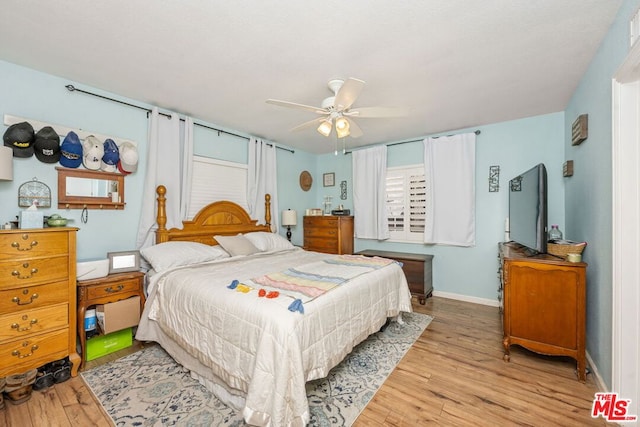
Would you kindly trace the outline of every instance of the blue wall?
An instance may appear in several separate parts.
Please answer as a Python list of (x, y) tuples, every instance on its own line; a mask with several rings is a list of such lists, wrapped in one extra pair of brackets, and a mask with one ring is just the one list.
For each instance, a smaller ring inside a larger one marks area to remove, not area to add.
[[(414, 243), (399, 243), (357, 239), (355, 245), (357, 250), (369, 248), (433, 254), (433, 282), (435, 292), (443, 294), (453, 294), (482, 302), (496, 302), (498, 282), (497, 273), (497, 243), (504, 240), (504, 225), (508, 212), (508, 181), (538, 163), (545, 163), (548, 173), (549, 203), (549, 223), (557, 223), (564, 230), (564, 190), (562, 177), (564, 125), (564, 113), (554, 113), (545, 115), (462, 130), (456, 132), (471, 132), (477, 129), (482, 133), (477, 137), (476, 154), (476, 246), (471, 248), (427, 245)], [(316, 174), (320, 180), (323, 173), (335, 172), (337, 185), (333, 187), (318, 187), (316, 206), (322, 207), (323, 195), (332, 196), (334, 206), (342, 202), (346, 208), (353, 209), (351, 186), (352, 165), (351, 154), (328, 155), (319, 156)], [(412, 142), (388, 147), (388, 167), (422, 163), (423, 142)], [(500, 165), (500, 192), (488, 192), (489, 166)], [(344, 201), (340, 200), (339, 182), (347, 179), (349, 198)]]
[[(612, 179), (612, 78), (629, 51), (629, 20), (640, 5), (640, 0), (628, 0), (623, 3), (611, 28), (575, 92), (566, 110), (567, 125), (565, 129), (564, 157), (574, 160), (574, 176), (566, 180), (565, 196), (566, 226), (569, 239), (589, 242), (582, 257), (589, 265), (587, 271), (587, 350), (604, 381), (611, 386), (612, 352), (611, 336), (612, 332)], [(588, 139), (578, 146), (571, 146), (571, 123), (581, 114), (588, 114)]]

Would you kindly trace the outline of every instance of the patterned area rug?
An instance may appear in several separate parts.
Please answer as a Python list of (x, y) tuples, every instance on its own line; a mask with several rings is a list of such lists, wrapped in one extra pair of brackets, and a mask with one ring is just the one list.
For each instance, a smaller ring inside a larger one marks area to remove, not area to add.
[[(152, 346), (125, 357), (82, 373), (83, 378), (117, 426), (245, 426), (241, 414), (222, 403), (178, 364), (159, 346)], [(408, 350), (432, 320), (430, 316), (417, 313), (403, 313), (404, 325), (392, 322), (382, 331), (372, 335), (354, 349), (339, 365), (332, 369), (327, 377), (307, 383), (307, 393), (311, 414), (310, 426), (348, 426), (352, 424)]]

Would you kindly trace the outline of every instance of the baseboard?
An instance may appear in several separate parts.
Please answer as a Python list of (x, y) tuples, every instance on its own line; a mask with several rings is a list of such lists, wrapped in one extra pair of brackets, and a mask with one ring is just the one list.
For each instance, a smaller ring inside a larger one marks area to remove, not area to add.
[(608, 392), (610, 391), (606, 385), (599, 372), (595, 364), (590, 356), (588, 352), (586, 352), (586, 357), (591, 376), (592, 374), (596, 385), (596, 389), (600, 392)]
[(465, 295), (446, 292), (438, 291), (434, 290), (432, 294), (439, 297), (457, 300), (485, 305), (489, 306), (498, 307), (500, 303), (496, 300), (494, 300), (483, 298), (473, 297)]

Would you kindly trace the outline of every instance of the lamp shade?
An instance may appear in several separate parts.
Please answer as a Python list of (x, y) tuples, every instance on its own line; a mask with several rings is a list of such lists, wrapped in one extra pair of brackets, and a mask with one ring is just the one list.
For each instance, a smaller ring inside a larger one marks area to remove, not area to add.
[(289, 210), (284, 210), (282, 213), (282, 224), (283, 226), (287, 226), (296, 225), (297, 223), (297, 213), (295, 210), (287, 209)]
[(4, 146), (0, 146), (0, 180), (9, 181), (13, 181), (13, 151), (10, 147)]

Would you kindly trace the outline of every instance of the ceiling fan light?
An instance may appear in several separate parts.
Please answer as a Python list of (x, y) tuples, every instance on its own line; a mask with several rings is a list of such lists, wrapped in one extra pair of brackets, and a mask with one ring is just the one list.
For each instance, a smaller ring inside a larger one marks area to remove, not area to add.
[(347, 136), (350, 135), (349, 124), (349, 122), (343, 117), (339, 117), (341, 118), (336, 119), (336, 130), (338, 138), (342, 138)]
[(326, 137), (328, 137), (331, 132), (332, 126), (332, 124), (330, 120), (323, 120), (318, 127), (317, 130), (319, 133)]

